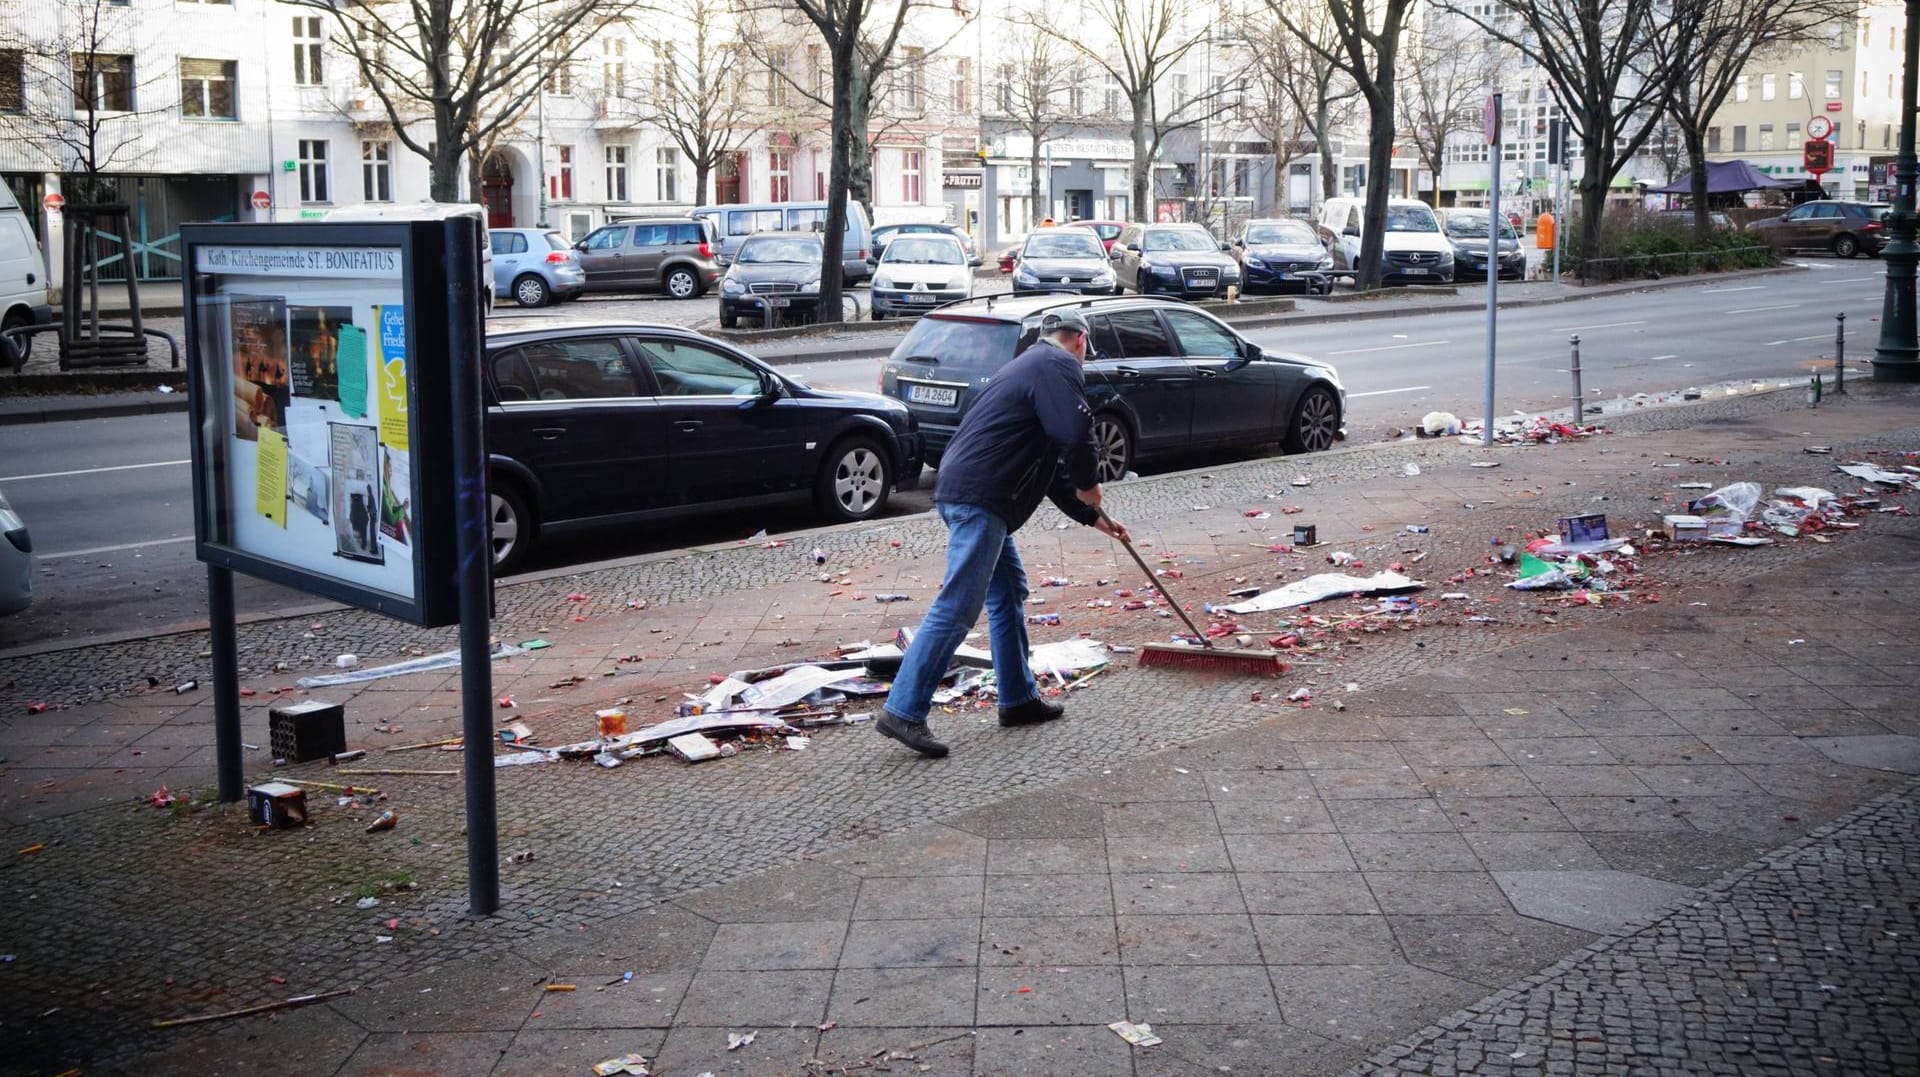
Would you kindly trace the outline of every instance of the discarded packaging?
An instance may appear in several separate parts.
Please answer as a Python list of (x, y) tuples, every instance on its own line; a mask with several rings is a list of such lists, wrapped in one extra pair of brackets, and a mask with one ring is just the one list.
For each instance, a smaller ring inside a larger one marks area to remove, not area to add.
[(297, 786), (279, 782), (271, 782), (247, 788), (249, 817), (254, 823), (273, 829), (289, 829), (304, 825), (309, 820), (305, 790)]
[(1154, 1034), (1150, 1025), (1146, 1023), (1136, 1023), (1124, 1020), (1109, 1023), (1107, 1027), (1135, 1047), (1148, 1047), (1160, 1045), (1164, 1042), (1161, 1038)]
[(624, 1055), (594, 1064), (591, 1071), (597, 1077), (613, 1077), (624, 1074), (639, 1077), (649, 1077), (650, 1072), (646, 1058), (638, 1053), (629, 1053)]
[[(460, 651), (453, 650), (390, 665), (370, 668), (358, 668), (348, 672), (298, 679), (296, 687), (305, 689), (353, 684), (414, 673), (456, 667), (460, 664)], [(494, 660), (516, 656), (531, 648), (531, 644), (521, 646), (496, 644), (490, 656)]]
[(1836, 471), (1866, 481), (1897, 486), (1905, 485), (1908, 481), (1908, 477), (1897, 472), (1887, 471), (1871, 464), (1855, 463), (1848, 465), (1836, 465)]
[(670, 750), (686, 762), (698, 762), (719, 758), (720, 750), (714, 741), (700, 733), (688, 733), (668, 739), (667, 743)]
[(1691, 513), (1704, 519), (1708, 535), (1716, 537), (1729, 537), (1738, 535), (1759, 504), (1763, 493), (1758, 483), (1742, 482), (1724, 486), (1693, 502), (1689, 507)]
[(1667, 538), (1673, 541), (1701, 541), (1708, 538), (1707, 521), (1700, 516), (1687, 514), (1668, 514), (1663, 517), (1663, 530)]
[(1584, 514), (1559, 518), (1558, 523), (1561, 542), (1569, 545), (1608, 541), (1609, 536), (1607, 518), (1604, 514)]
[(383, 812), (377, 817), (365, 828), (365, 832), (369, 833), (394, 829), (397, 823), (397, 815), (392, 809)]
[(1461, 434), (1464, 429), (1459, 418), (1452, 413), (1436, 411), (1427, 413), (1420, 422), (1420, 431), (1423, 436), (1432, 437)]
[(609, 708), (596, 711), (596, 717), (600, 734), (604, 737), (618, 736), (627, 733), (627, 713), (623, 710), (616, 708)]
[(728, 1051), (736, 1050), (752, 1043), (757, 1035), (757, 1031), (751, 1031), (744, 1034), (728, 1033)]
[(743, 686), (743, 690), (738, 693), (741, 705), (747, 710), (778, 710), (799, 702), (820, 689), (862, 676), (864, 671), (859, 665), (846, 669), (833, 670), (811, 665), (802, 665), (761, 683)]
[(1339, 573), (1317, 574), (1261, 594), (1249, 600), (1224, 607), (1226, 611), (1235, 614), (1259, 613), (1305, 605), (1331, 598), (1359, 595), (1390, 594), (1424, 589), (1425, 584), (1391, 571), (1381, 571), (1365, 578)]

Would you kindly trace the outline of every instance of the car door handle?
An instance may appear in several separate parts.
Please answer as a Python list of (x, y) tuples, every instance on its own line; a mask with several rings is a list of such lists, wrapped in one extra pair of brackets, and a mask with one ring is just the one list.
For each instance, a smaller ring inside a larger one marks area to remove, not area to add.
[(703, 426), (703, 422), (696, 420), (680, 420), (673, 423), (676, 430), (683, 432), (692, 432), (699, 429)]
[(1205, 378), (1213, 378), (1218, 376), (1219, 372), (1215, 369), (1202, 367), (1194, 370), (1198, 377)]
[(544, 440), (555, 440), (568, 433), (567, 428), (559, 427), (548, 427), (544, 428), (534, 428), (533, 433)]
[(1128, 367), (1116, 367), (1116, 373), (1121, 377), (1127, 379), (1137, 379), (1142, 376), (1137, 369)]

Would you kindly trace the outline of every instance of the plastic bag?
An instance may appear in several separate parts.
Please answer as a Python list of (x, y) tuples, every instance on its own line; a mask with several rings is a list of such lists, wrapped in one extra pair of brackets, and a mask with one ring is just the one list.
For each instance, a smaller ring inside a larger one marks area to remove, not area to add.
[(1758, 483), (1742, 482), (1721, 487), (1692, 503), (1691, 513), (1708, 519), (1710, 531), (1716, 530), (1715, 524), (1736, 529), (1752, 515), (1760, 502), (1762, 491)]

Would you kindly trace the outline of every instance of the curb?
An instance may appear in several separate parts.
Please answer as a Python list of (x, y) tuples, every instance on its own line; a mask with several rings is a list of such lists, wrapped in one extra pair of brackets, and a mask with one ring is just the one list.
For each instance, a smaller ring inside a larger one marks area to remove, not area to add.
[(7, 426), (155, 414), (182, 413), (189, 409), (184, 394), (179, 394), (175, 399), (117, 401), (73, 406), (54, 406), (45, 408), (18, 410), (0, 410), (0, 426)]

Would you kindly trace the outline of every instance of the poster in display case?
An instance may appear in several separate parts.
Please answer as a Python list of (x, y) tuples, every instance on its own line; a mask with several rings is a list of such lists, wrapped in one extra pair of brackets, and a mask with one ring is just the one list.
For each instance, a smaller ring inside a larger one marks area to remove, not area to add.
[(450, 315), (444, 253), (449, 221), (382, 224), (201, 225), (183, 228), (184, 257), (191, 268), (187, 308), (195, 467), (196, 531), (200, 559), (419, 624), (444, 625), (457, 620), (447, 339)]

